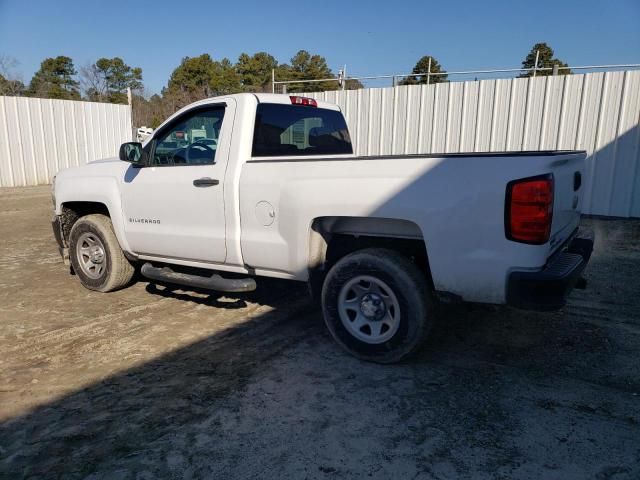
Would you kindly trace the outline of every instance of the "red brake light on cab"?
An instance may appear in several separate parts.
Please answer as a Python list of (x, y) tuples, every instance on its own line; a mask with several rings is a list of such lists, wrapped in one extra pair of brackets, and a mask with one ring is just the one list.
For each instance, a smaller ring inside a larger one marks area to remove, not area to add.
[(553, 176), (550, 174), (541, 176), (512, 181), (507, 185), (505, 211), (505, 234), (508, 239), (523, 243), (540, 245), (546, 243), (550, 238), (553, 211), (554, 181)]
[(315, 99), (306, 97), (296, 96), (290, 96), (291, 103), (294, 105), (308, 106), (313, 107), (317, 107), (317, 103)]

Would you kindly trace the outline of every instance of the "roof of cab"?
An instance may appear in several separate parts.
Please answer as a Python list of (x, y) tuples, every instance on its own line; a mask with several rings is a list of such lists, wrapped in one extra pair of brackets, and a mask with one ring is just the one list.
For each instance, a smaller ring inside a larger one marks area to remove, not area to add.
[[(240, 101), (245, 101), (250, 98), (257, 99), (259, 103), (291, 104), (290, 95), (262, 93), (238, 93), (234, 94), (211, 97), (196, 101), (181, 108), (166, 119), (157, 129), (161, 128), (170, 121), (184, 112), (195, 107), (199, 107), (213, 103), (219, 102), (226, 98), (234, 98)], [(338, 105), (324, 101), (316, 100), (318, 108), (330, 109), (331, 110), (341, 111)], [(303, 95), (291, 95), (292, 96), (305, 96)]]
[[(182, 108), (182, 111), (195, 106), (207, 105), (205, 104), (214, 103), (225, 98), (234, 98), (240, 100), (250, 97), (257, 99), (259, 103), (291, 104), (291, 97), (296, 96), (305, 97), (304, 93), (298, 94), (282, 94), (260, 93), (238, 93), (236, 94), (224, 95), (206, 98), (192, 103)], [(340, 111), (340, 107), (333, 103), (322, 101), (315, 98), (318, 108), (330, 109)]]
[[(172, 115), (172, 117), (181, 112), (192, 108), (217, 102), (222, 100), (225, 98), (234, 98), (240, 101), (246, 100), (250, 97), (257, 99), (259, 103), (291, 104), (291, 96), (299, 96), (304, 97), (304, 94), (291, 94), (293, 95), (283, 94), (257, 93), (238, 93), (236, 94), (224, 95), (202, 99), (194, 102), (183, 107)], [(318, 108), (330, 109), (340, 111), (340, 107), (336, 104), (315, 99), (317, 103)]]

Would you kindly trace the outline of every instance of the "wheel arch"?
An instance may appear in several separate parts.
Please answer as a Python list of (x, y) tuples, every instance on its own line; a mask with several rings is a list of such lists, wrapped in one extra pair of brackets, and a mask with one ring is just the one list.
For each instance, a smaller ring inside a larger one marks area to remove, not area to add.
[(61, 203), (60, 208), (60, 212), (62, 232), (64, 241), (68, 244), (71, 230), (77, 221), (82, 217), (92, 214), (102, 214), (106, 216), (112, 217), (106, 204), (100, 202), (86, 201), (69, 201)]
[(116, 216), (112, 205), (111, 207), (106, 203), (101, 201), (79, 200), (61, 202), (59, 208), (59, 214), (62, 238), (65, 245), (63, 246), (68, 247), (69, 235), (74, 224), (82, 217), (93, 214), (101, 214), (110, 218), (118, 242), (123, 251), (128, 252), (128, 244), (124, 235), (121, 216), (116, 214)]
[(321, 286), (323, 280), (331, 266), (346, 255), (358, 250), (375, 247), (386, 248), (399, 252), (414, 262), (426, 277), (428, 287), (433, 290), (434, 286), (428, 259), (427, 246), (420, 227), (414, 222), (408, 220), (376, 217), (334, 216), (316, 217), (312, 222), (309, 235), (308, 256), (309, 280), (311, 290), (315, 297)]

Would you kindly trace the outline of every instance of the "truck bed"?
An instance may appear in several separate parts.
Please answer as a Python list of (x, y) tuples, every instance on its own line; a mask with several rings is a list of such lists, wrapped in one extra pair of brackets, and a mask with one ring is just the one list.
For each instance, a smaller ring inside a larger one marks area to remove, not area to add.
[[(379, 219), (401, 219), (414, 225), (425, 242), (435, 288), (461, 296), (466, 301), (504, 303), (506, 278), (511, 270), (534, 270), (543, 268), (547, 260), (578, 226), (580, 205), (573, 205), (573, 173), (583, 168), (584, 151), (545, 151), (322, 157), (252, 158), (244, 165), (240, 179), (242, 250), (245, 263), (266, 274), (277, 270), (301, 281), (307, 278), (308, 233), (315, 218), (328, 216)], [(526, 245), (508, 240), (505, 236), (505, 188), (510, 181), (549, 173), (555, 176), (556, 188), (551, 240), (543, 245)], [(266, 229), (255, 209), (258, 204), (268, 204), (273, 210), (273, 222)], [(265, 255), (265, 245), (270, 255)]]

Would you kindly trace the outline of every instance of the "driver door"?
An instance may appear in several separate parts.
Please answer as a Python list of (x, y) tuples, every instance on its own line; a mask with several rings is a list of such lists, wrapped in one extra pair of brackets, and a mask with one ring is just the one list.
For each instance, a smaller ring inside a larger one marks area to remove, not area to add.
[(235, 106), (229, 102), (225, 104), (213, 104), (194, 108), (180, 115), (156, 132), (153, 138), (145, 147), (149, 160), (149, 165), (141, 168), (129, 167), (122, 182), (122, 202), (125, 219), (126, 236), (132, 251), (140, 255), (215, 263), (223, 263), (226, 258), (225, 219), (223, 191), (225, 171), (228, 159)]

